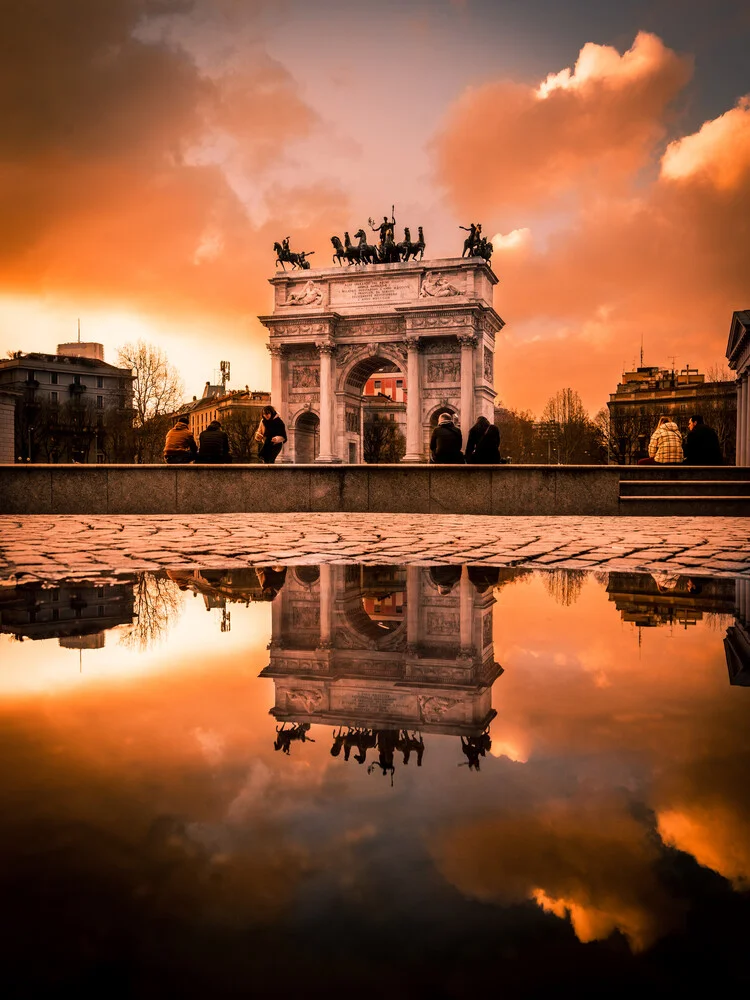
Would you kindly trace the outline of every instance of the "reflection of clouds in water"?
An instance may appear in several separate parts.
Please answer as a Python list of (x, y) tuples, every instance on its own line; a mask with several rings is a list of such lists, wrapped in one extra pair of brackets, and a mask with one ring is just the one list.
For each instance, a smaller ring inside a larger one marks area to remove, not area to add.
[(750, 847), (747, 842), (748, 828), (731, 808), (712, 805), (711, 808), (691, 807), (691, 811), (665, 810), (657, 815), (658, 832), (665, 844), (693, 856), (700, 865), (711, 869), (730, 881), (739, 890), (748, 890), (750, 879)]
[(222, 760), (224, 756), (225, 746), (225, 740), (216, 730), (205, 730), (200, 727), (196, 727), (192, 732), (207, 762), (213, 766), (218, 765)]
[(616, 929), (626, 936), (634, 950), (644, 949), (676, 922), (677, 908), (659, 882), (655, 867), (660, 851), (652, 830), (631, 815), (629, 799), (605, 793), (598, 796), (580, 794), (571, 800), (542, 802), (536, 809), (458, 825), (434, 838), (431, 851), (443, 876), (466, 896), (487, 902), (510, 904), (533, 898), (542, 908), (561, 917), (569, 916), (578, 938), (584, 942), (607, 937)]

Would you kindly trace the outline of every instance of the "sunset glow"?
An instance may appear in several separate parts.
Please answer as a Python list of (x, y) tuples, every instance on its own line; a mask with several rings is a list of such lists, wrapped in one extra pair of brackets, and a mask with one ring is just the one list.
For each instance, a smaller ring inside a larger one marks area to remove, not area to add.
[(121, 342), (138, 334), (164, 347), (183, 375), (187, 399), (211, 379), (220, 358), (230, 358), (236, 386), (270, 387), (264, 331), (255, 317), (269, 310), (274, 241), (290, 234), (293, 246), (314, 252), (313, 267), (330, 266), (330, 235), (355, 229), (395, 204), (398, 227), (424, 225), (428, 258), (459, 255), (462, 225), (480, 219), (486, 233), (498, 233), (496, 309), (507, 323), (495, 354), (495, 382), (501, 402), (537, 412), (559, 387), (572, 385), (592, 412), (601, 407), (644, 340), (647, 364), (666, 364), (670, 355), (705, 369), (722, 359), (731, 312), (748, 304), (747, 220), (750, 215), (750, 113), (740, 67), (749, 25), (742, 4), (720, 3), (715, 10), (690, 2), (678, 19), (671, 5), (598, 5), (590, 19), (557, 3), (490, 4), (488, 0), (372, 8), (330, 0), (314, 9), (298, 0), (281, 5), (119, 0), (93, 6), (85, 0), (40, 0), (37, 20), (23, 4), (12, 3), (3, 28), (9, 54), (0, 67), (0, 205), (5, 225), (0, 260), (0, 349), (53, 351), (58, 342), (74, 339), (77, 317), (83, 316), (87, 338), (103, 342), (110, 362)]

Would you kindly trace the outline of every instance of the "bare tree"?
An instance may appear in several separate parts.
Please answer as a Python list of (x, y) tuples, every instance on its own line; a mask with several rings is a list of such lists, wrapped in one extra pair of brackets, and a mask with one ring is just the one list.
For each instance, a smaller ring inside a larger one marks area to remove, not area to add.
[(159, 348), (140, 340), (135, 345), (128, 343), (118, 349), (118, 362), (120, 366), (131, 369), (135, 377), (133, 384), (133, 405), (135, 412), (135, 426), (142, 429), (150, 419), (174, 412), (180, 406), (184, 392), (183, 382), (176, 368), (170, 364), (165, 353)]
[(374, 464), (379, 463), (398, 463), (406, 452), (406, 442), (404, 437), (395, 421), (387, 420), (380, 420), (376, 417), (371, 421), (365, 422), (363, 426), (363, 458), (366, 463)]
[(133, 586), (134, 605), (133, 612), (133, 624), (120, 640), (125, 647), (145, 651), (162, 637), (177, 620), (182, 604), (182, 600), (178, 584), (165, 575), (144, 572), (140, 574)]
[(733, 381), (736, 376), (728, 367), (725, 361), (721, 360), (707, 367), (706, 374), (706, 382), (724, 382)]
[(262, 409), (260, 405), (258, 407), (234, 408), (222, 418), (222, 429), (227, 433), (232, 461), (242, 463), (259, 463), (258, 444), (255, 440), (255, 436), (261, 417)]
[(598, 429), (589, 419), (579, 394), (571, 388), (560, 389), (548, 400), (542, 415), (542, 422), (555, 429), (554, 437), (557, 459), (561, 464), (582, 463), (595, 463), (600, 461), (600, 445)]

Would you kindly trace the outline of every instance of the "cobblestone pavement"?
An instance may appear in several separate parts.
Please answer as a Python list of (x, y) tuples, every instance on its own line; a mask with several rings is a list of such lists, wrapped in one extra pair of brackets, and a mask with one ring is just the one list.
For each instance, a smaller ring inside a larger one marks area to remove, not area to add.
[(275, 564), (315, 564), (319, 563), (414, 564), (462, 563), (535, 568), (559, 568), (680, 573), (729, 577), (750, 575), (750, 523), (742, 518), (636, 517), (512, 517), (301, 513), (297, 514), (228, 514), (181, 516), (0, 516), (0, 582), (106, 578), (128, 573), (166, 568), (226, 568)]

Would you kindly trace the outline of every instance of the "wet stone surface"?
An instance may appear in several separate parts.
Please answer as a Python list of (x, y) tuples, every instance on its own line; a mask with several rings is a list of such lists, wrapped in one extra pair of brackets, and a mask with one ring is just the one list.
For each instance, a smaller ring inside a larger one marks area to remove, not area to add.
[(128, 516), (0, 516), (0, 580), (115, 577), (124, 573), (165, 568), (253, 566), (271, 563), (305, 564), (358, 562), (373, 565), (396, 561), (421, 565), (444, 563), (480, 563), (508, 567), (651, 571), (727, 576), (750, 575), (750, 531), (745, 518), (625, 517), (487, 517), (392, 514), (261, 513), (250, 515), (231, 514)]

